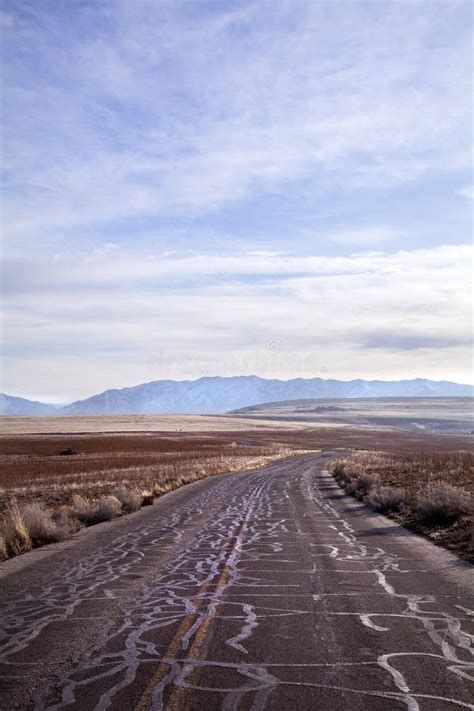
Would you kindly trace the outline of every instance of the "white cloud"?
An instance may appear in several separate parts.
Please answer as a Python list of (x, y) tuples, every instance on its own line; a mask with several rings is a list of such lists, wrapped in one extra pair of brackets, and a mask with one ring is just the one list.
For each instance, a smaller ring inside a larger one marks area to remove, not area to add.
[(473, 200), (474, 198), (474, 186), (472, 185), (468, 185), (458, 190), (457, 193), (458, 194), (465, 198), (469, 200)]
[[(470, 371), (469, 330), (471, 307), (469, 295), (471, 247), (457, 246), (433, 249), (356, 255), (350, 258), (228, 255), (218, 257), (178, 256), (152, 260), (115, 251), (92, 263), (34, 265), (34, 272), (41, 276), (39, 300), (33, 284), (21, 284), (21, 274), (14, 274), (18, 290), (8, 296), (3, 329), (12, 356), (5, 361), (10, 392), (34, 392), (35, 387), (51, 393), (51, 382), (56, 382), (58, 396), (80, 397), (96, 389), (124, 385), (161, 377), (189, 377), (185, 357), (214, 363), (216, 373), (231, 374), (233, 366), (281, 377), (311, 376), (314, 363), (328, 368), (327, 377), (414, 377), (418, 375), (459, 380)], [(281, 345), (281, 361), (268, 361), (267, 343), (276, 339)], [(53, 378), (53, 371), (66, 373), (69, 367), (69, 376), (63, 380)], [(40, 373), (49, 373), (49, 388), (45, 374), (43, 383), (36, 383)], [(156, 354), (168, 354), (168, 363), (155, 358)]]
[(247, 252), (248, 256), (265, 257), (275, 257), (277, 256), (281, 253), (277, 251), (263, 250), (254, 250), (256, 251), (251, 251)]
[(47, 230), (143, 215), (201, 214), (250, 196), (286, 190), (293, 181), (309, 181), (316, 193), (328, 184), (377, 187), (407, 183), (429, 171), (469, 166), (469, 156), (461, 148), (469, 119), (462, 69), (471, 41), (462, 31), (438, 44), (428, 40), (453, 13), (447, 5), (433, 13), (405, 4), (389, 5), (377, 22), (369, 22), (357, 5), (344, 5), (333, 13), (325, 3), (299, 2), (298, 11), (283, 1), (272, 5), (271, 23), (267, 3), (252, 3), (236, 10), (225, 5), (214, 13), (188, 17), (185, 4), (118, 2), (96, 8), (99, 29), (104, 26), (104, 12), (107, 30), (70, 34), (60, 13), (48, 16), (48, 23), (25, 25), (14, 38), (24, 38), (31, 63), (40, 56), (49, 69), (43, 74), (31, 73), (31, 81), (6, 71), (5, 88), (8, 167), (14, 184), (5, 201), (5, 221), (13, 235), (40, 234)]
[[(51, 387), (75, 397), (98, 389), (167, 375), (144, 372), (146, 355), (161, 350), (219, 358), (221, 372), (228, 370), (231, 356), (243, 358), (276, 338), (286, 353), (316, 358), (333, 377), (426, 375), (462, 378), (469, 362), (463, 339), (471, 321), (466, 246), (432, 247), (432, 223), (438, 240), (463, 239), (458, 225), (445, 210), (452, 235), (439, 226), (439, 185), (461, 207), (454, 194), (471, 165), (465, 142), (471, 131), (465, 79), (469, 76), (471, 41), (465, 3), (342, 3), (276, 0), (270, 4), (256, 0), (239, 4), (105, 0), (101, 3), (23, 4), (3, 18), (3, 42), (6, 174), (2, 210), (5, 253), (18, 259), (6, 263), (4, 287), (6, 376), (12, 392), (52, 392)], [(286, 237), (273, 235), (287, 209)], [(345, 248), (364, 254), (334, 256)], [(465, 198), (473, 195), (467, 186), (459, 191)], [(409, 241), (414, 251), (398, 250)]]

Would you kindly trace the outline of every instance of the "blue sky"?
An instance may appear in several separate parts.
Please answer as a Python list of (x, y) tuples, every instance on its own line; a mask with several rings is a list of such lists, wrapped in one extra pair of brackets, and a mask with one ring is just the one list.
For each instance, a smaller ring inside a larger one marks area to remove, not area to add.
[(123, 0), (82, 2), (4, 0), (1, 18), (3, 82), (3, 392), (63, 402), (105, 389), (161, 378), (194, 378), (202, 375), (256, 373), (266, 377), (401, 378), (417, 376), (470, 382), (472, 181), (470, 2), (265, 0), (232, 2)]

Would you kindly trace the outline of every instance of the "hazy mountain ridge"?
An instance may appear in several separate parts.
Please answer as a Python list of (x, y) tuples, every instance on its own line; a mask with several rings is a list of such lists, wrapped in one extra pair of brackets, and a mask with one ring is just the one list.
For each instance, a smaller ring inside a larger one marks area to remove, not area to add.
[(474, 386), (444, 381), (438, 382), (420, 378), (412, 380), (390, 381), (356, 379), (351, 381), (344, 381), (316, 378), (309, 379), (299, 378), (286, 381), (275, 379), (266, 379), (255, 376), (243, 376), (223, 377), (218, 376), (189, 381), (160, 380), (121, 389), (112, 389), (85, 399), (63, 406), (51, 405), (6, 395), (0, 395), (0, 415), (78, 414), (217, 414), (264, 403), (313, 398), (426, 397), (474, 396)]
[(33, 401), (23, 398), (7, 395), (0, 392), (0, 415), (10, 416), (21, 415), (57, 414), (61, 408), (59, 405), (47, 404), (37, 401)]

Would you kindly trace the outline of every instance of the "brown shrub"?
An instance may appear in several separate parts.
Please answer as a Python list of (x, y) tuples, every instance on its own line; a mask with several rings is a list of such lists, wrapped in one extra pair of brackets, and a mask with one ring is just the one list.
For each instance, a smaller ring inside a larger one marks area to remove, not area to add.
[(345, 464), (344, 460), (340, 459), (337, 459), (332, 462), (331, 466), (331, 470), (334, 477), (334, 478), (338, 479), (339, 477), (343, 477), (345, 473)]
[(351, 480), (351, 476), (348, 470), (346, 461), (342, 459), (338, 459), (333, 462), (331, 467), (331, 471), (335, 479), (341, 487), (345, 487)]
[(0, 535), (0, 562), (1, 560), (5, 560), (8, 558), (8, 554), (6, 542), (4, 535)]
[(94, 523), (98, 523), (110, 520), (121, 515), (122, 511), (121, 503), (113, 494), (108, 496), (105, 496), (100, 499), (95, 512)]
[(365, 501), (377, 511), (383, 513), (398, 513), (402, 511), (407, 504), (407, 496), (405, 491), (401, 488), (383, 487), (374, 487), (368, 494)]
[(51, 511), (49, 511), (41, 504), (36, 502), (26, 505), (21, 511), (21, 515), (29, 536), (34, 547), (38, 547), (46, 544), (64, 539), (68, 533), (67, 525), (63, 527), (53, 520)]
[(52, 519), (57, 525), (59, 527), (67, 531), (72, 534), (81, 529), (81, 524), (77, 517), (74, 514), (71, 507), (69, 506), (62, 505), (52, 513)]
[(148, 490), (144, 490), (140, 493), (142, 493), (142, 506), (145, 506), (152, 505), (155, 497), (152, 491)]
[(455, 487), (445, 483), (432, 483), (428, 488), (418, 493), (415, 499), (414, 506), (414, 511), (417, 518), (420, 522), (427, 524), (444, 526), (452, 524), (464, 515), (472, 513), (473, 509), (473, 502), (472, 498), (466, 490)]
[(143, 499), (143, 495), (142, 491), (136, 488), (120, 487), (114, 490), (113, 495), (120, 501), (123, 513), (130, 513), (139, 509), (142, 505)]
[(83, 523), (87, 526), (94, 525), (120, 516), (122, 512), (122, 507), (121, 503), (116, 497), (111, 495), (102, 497), (98, 502), (88, 500), (81, 496), (77, 495), (73, 497), (72, 510), (75, 516)]
[[(383, 485), (406, 489), (413, 494), (435, 482), (443, 481), (457, 487), (464, 488), (474, 494), (473, 454), (465, 451), (437, 452), (414, 451), (410, 454), (382, 451), (357, 451), (333, 461), (330, 469), (336, 480), (342, 476), (346, 481), (356, 476), (358, 466), (365, 473), (379, 473)], [(458, 445), (457, 441), (452, 445)]]
[(380, 478), (378, 474), (374, 474), (360, 473), (355, 480), (355, 494), (357, 498), (361, 499), (365, 497), (375, 488), (380, 485)]
[(75, 517), (80, 521), (84, 523), (93, 515), (94, 506), (93, 502), (80, 495), (74, 495), (72, 502), (72, 512)]
[(4, 535), (6, 547), (8, 555), (17, 555), (28, 551), (32, 549), (32, 543), (20, 509), (15, 499), (9, 504), (4, 521)]
[(363, 471), (361, 466), (351, 464), (342, 460), (332, 468), (333, 476), (341, 487), (345, 489), (348, 494), (355, 496), (359, 499), (366, 497), (372, 489), (380, 485), (380, 475), (373, 473), (367, 473)]

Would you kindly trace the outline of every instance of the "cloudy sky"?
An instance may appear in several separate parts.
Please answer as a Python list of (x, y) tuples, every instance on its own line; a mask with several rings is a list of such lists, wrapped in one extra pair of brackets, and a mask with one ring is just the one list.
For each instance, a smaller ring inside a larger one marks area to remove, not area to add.
[(3, 142), (3, 392), (33, 398), (67, 402), (106, 389), (157, 379), (256, 373), (266, 377), (397, 378), (425, 377), (470, 382), (471, 317), (470, 284), (472, 198), (470, 109), (471, 3), (463, 0), (346, 2), (335, 0), (87, 0), (75, 2), (4, 0), (1, 17), (4, 121)]

